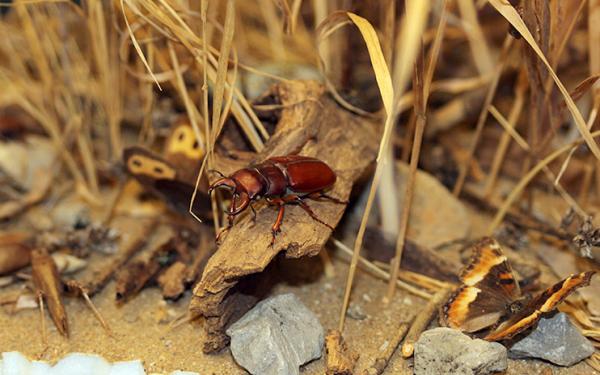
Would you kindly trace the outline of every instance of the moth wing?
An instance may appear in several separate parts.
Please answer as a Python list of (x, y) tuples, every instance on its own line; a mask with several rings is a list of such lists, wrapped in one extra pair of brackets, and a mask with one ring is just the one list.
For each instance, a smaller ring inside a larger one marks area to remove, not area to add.
[(495, 330), (487, 335), (485, 339), (491, 341), (497, 341), (509, 339), (533, 326), (540, 319), (543, 314), (553, 310), (576, 289), (589, 285), (591, 278), (595, 272), (590, 270), (589, 272), (572, 275), (548, 288), (534, 298), (517, 314), (507, 321), (503, 323)]
[(443, 324), (467, 332), (475, 332), (493, 325), (501, 318), (509, 304), (520, 296), (520, 290), (517, 282), (505, 256), (502, 252), (500, 245), (493, 239), (486, 237), (473, 246), (473, 253), (469, 264), (461, 273), (459, 277), (464, 284), (455, 291), (443, 307), (440, 316)]

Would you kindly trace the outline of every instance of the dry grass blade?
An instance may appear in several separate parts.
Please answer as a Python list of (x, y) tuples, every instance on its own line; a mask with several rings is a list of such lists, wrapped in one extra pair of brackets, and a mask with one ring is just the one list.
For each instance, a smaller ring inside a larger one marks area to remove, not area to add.
[(570, 95), (554, 71), (533, 37), (516, 10), (510, 3), (499, 0), (489, 0), (489, 2), (503, 17), (507, 19), (513, 27), (515, 27), (539, 57), (546, 67), (564, 98), (568, 108), (572, 115), (576, 125), (586, 144), (597, 159), (600, 160), (600, 150), (586, 126), (586, 123)]
[[(371, 273), (374, 276), (383, 280), (387, 281), (392, 280), (390, 274), (383, 270), (373, 263), (369, 261), (361, 256), (359, 256), (359, 263), (363, 266), (366, 271)], [(424, 291), (419, 289), (408, 283), (401, 280), (396, 280), (398, 287), (410, 293), (425, 299), (431, 298), (430, 294)], [(332, 242), (345, 254), (349, 257), (353, 257), (353, 251), (343, 243), (337, 239), (333, 239)]]
[[(504, 201), (495, 216), (487, 231), (488, 234), (492, 234), (496, 228), (500, 225), (509, 208), (520, 195), (524, 189), (535, 176), (552, 162), (576, 145), (581, 144), (586, 141), (582, 138), (578, 140), (563, 146), (547, 156), (532, 168), (519, 182)], [(597, 131), (590, 134), (592, 139), (600, 135), (600, 131)]]
[[(587, 213), (581, 207), (577, 202), (558, 182), (558, 177), (555, 177), (554, 173), (546, 166), (542, 168), (542, 170), (546, 176), (554, 185), (557, 191), (570, 207), (575, 210), (576, 213), (582, 217), (587, 217)], [(491, 105), (490, 112), (498, 122), (502, 125), (505, 130), (516, 142), (522, 149), (530, 153), (532, 152), (531, 148), (527, 142), (519, 135), (509, 123), (495, 107)]]
[(415, 131), (410, 161), (408, 179), (405, 191), (400, 222), (400, 228), (396, 244), (395, 256), (392, 260), (391, 267), (391, 279), (388, 285), (388, 290), (386, 296), (387, 301), (391, 300), (395, 292), (396, 283), (391, 280), (397, 279), (400, 268), (401, 260), (410, 216), (417, 169), (426, 120), (426, 109), (433, 75), (440, 51), (447, 20), (448, 5), (448, 1), (444, 1), (444, 5), (436, 33), (427, 67), (427, 72), (424, 74), (424, 67), (423, 46), (415, 64), (415, 72), (413, 82), (413, 91), (415, 95), (414, 115), (416, 120), (415, 125)]
[[(397, 39), (394, 69), (393, 73), (394, 99), (395, 104), (402, 95), (415, 59), (429, 12), (430, 2), (413, 1), (407, 3), (407, 9), (403, 19), (400, 35)], [(384, 132), (381, 140), (377, 158), (377, 166), (370, 189), (366, 206), (363, 215), (353, 250), (353, 255), (346, 284), (343, 304), (340, 314), (339, 331), (343, 332), (346, 312), (349, 302), (353, 279), (355, 274), (369, 215), (371, 210), (379, 182), (384, 168), (383, 163), (388, 152), (392, 131), (397, 116), (397, 105), (392, 112), (387, 114), (384, 128)]]
[(507, 36), (503, 44), (500, 60), (497, 64), (494, 73), (492, 81), (488, 89), (478, 121), (476, 125), (476, 128), (465, 159), (460, 167), (459, 175), (453, 189), (453, 194), (458, 197), (465, 183), (469, 171), (469, 167), (476, 150), (477, 146), (487, 119), (488, 109), (492, 103), (508, 54), (513, 41), (512, 36)]
[(494, 64), (480, 24), (477, 16), (477, 12), (473, 0), (458, 0), (457, 2), (462, 18), (464, 28), (467, 35), (475, 64), (480, 74), (485, 74), (489, 73), (493, 70)]

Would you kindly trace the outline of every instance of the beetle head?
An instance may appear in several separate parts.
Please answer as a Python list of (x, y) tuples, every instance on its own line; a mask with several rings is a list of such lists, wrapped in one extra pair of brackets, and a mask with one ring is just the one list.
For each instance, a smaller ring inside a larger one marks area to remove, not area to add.
[(213, 190), (217, 188), (222, 187), (229, 189), (232, 193), (232, 198), (230, 208), (228, 214), (234, 216), (240, 213), (247, 208), (251, 200), (245, 188), (241, 185), (237, 183), (235, 179), (227, 177), (224, 177), (211, 184), (208, 190), (209, 195)]

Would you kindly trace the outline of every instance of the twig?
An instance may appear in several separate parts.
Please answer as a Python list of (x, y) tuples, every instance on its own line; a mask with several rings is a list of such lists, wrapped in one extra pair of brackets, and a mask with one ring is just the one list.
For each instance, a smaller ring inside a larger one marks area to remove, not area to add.
[[(361, 256), (359, 256), (358, 260), (359, 264), (363, 266), (365, 270), (369, 272), (374, 276), (387, 281), (390, 280), (390, 275), (387, 271), (382, 270), (374, 264)], [(418, 296), (422, 298), (429, 299), (431, 298), (431, 294), (416, 288), (411, 285), (400, 280), (397, 280), (397, 285), (408, 292)], [(340, 241), (336, 239), (332, 239), (332, 241), (342, 252), (351, 257), (353, 253), (352, 250)]]
[[(553, 184), (554, 187), (561, 196), (579, 215), (584, 217), (588, 216), (573, 197), (558, 183), (558, 179), (549, 168), (546, 166), (541, 169), (547, 177)], [(509, 135), (513, 137), (517, 144), (524, 150), (531, 154), (532, 150), (528, 143), (515, 132), (508, 122), (492, 104), (489, 109), (494, 118), (502, 125)]]
[(409, 221), (417, 170), (424, 130), (426, 122), (426, 110), (433, 73), (437, 62), (445, 29), (447, 19), (448, 1), (444, 1), (444, 6), (438, 26), (427, 68), (427, 72), (424, 74), (424, 66), (423, 45), (421, 44), (420, 50), (415, 63), (415, 68), (413, 82), (413, 92), (415, 93), (414, 112), (416, 118), (414, 140), (412, 145), (412, 149), (406, 188), (402, 208), (398, 238), (396, 244), (395, 256), (392, 260), (391, 265), (391, 278), (388, 284), (388, 288), (385, 300), (390, 301), (394, 294), (396, 285), (394, 281), (398, 279), (398, 275)]
[(336, 330), (330, 330), (325, 338), (326, 356), (326, 375), (352, 375), (356, 362), (360, 356), (355, 352), (349, 349), (340, 332)]
[(401, 341), (403, 340), (407, 333), (409, 326), (407, 323), (401, 323), (399, 328), (395, 332), (390, 342), (385, 341), (387, 345), (384, 351), (376, 357), (372, 364), (366, 369), (362, 373), (362, 375), (379, 375), (383, 373), (387, 366), (391, 358), (395, 352)]
[(422, 311), (419, 312), (414, 321), (413, 321), (402, 346), (402, 354), (404, 358), (408, 358), (412, 356), (414, 351), (414, 345), (418, 338), (438, 312), (439, 305), (445, 301), (450, 292), (450, 288), (444, 288), (437, 292), (431, 299)]
[(500, 59), (495, 68), (493, 78), (488, 89), (476, 127), (466, 158), (461, 165), (459, 175), (453, 190), (453, 195), (458, 196), (465, 182), (469, 170), (469, 166), (473, 157), (487, 119), (488, 109), (491, 104), (495, 94), (500, 78), (503, 69), (513, 40), (512, 36), (508, 35), (505, 39), (502, 49)]

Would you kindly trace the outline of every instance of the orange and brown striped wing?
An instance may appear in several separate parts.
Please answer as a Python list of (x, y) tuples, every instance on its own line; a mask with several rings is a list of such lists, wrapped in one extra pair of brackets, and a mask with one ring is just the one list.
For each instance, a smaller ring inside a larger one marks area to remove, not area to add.
[(469, 264), (461, 273), (460, 278), (463, 283), (450, 297), (442, 308), (440, 319), (444, 325), (467, 332), (475, 332), (493, 325), (499, 320), (504, 313), (507, 305), (520, 296), (519, 286), (507, 261), (506, 257), (502, 252), (500, 245), (495, 240), (486, 237), (473, 246), (473, 253)]
[(555, 284), (537, 296), (527, 304), (523, 311), (511, 318), (485, 337), (487, 341), (499, 341), (509, 339), (515, 336), (531, 327), (545, 314), (553, 310), (576, 289), (589, 285), (591, 278), (595, 272), (590, 271), (571, 276)]

